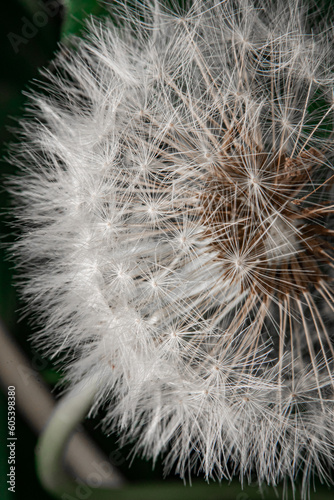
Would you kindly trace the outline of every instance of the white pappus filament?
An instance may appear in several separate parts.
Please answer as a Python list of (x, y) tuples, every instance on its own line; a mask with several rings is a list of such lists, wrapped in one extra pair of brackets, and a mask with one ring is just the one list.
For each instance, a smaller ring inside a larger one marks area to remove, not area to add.
[(48, 95), (31, 95), (30, 114), (22, 125), (23, 141), (12, 157), (24, 172), (12, 188), (17, 197), (17, 212), (24, 234), (15, 247), (23, 267), (24, 293), (39, 312), (43, 328), (35, 339), (50, 355), (60, 355), (73, 385), (96, 374), (102, 383), (95, 404), (106, 408), (105, 427), (118, 430), (149, 458), (164, 453), (166, 466), (185, 476), (188, 467), (204, 471), (206, 479), (256, 474), (259, 481), (274, 484), (288, 476), (293, 482), (299, 472), (304, 475), (304, 497), (307, 492), (307, 479), (314, 469), (321, 479), (329, 480), (333, 464), (333, 230), (333, 34), (320, 13), (298, 0), (284, 2), (264, 0), (194, 1), (176, 13), (159, 3), (146, 0), (133, 8), (128, 4), (120, 4), (117, 28), (108, 20), (91, 22), (86, 39), (78, 41), (74, 50), (62, 50), (55, 62), (56, 71), (49, 74)]

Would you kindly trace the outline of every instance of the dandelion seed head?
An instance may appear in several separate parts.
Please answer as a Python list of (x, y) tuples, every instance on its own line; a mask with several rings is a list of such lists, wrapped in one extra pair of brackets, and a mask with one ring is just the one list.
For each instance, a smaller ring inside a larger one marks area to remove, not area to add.
[(49, 96), (32, 94), (32, 117), (22, 121), (23, 142), (13, 154), (13, 160), (24, 172), (11, 188), (17, 197), (17, 216), (24, 233), (14, 248), (21, 256), (25, 296), (38, 309), (43, 327), (35, 340), (49, 355), (59, 355), (72, 385), (97, 374), (102, 384), (96, 396), (95, 410), (104, 405), (106, 431), (119, 429), (125, 441), (134, 440), (134, 449), (155, 460), (164, 453), (166, 468), (186, 477), (188, 468), (203, 471), (206, 478), (250, 477), (254, 472), (260, 482), (274, 483), (303, 474), (303, 497), (307, 492), (308, 477), (314, 472), (328, 482), (333, 465), (333, 229), (333, 72), (332, 41), (325, 29), (316, 31), (308, 20), (308, 10), (302, 1), (277, 2), (242, 0), (223, 2), (197, 0), (177, 14), (159, 3), (146, 0), (134, 11), (128, 3), (120, 4), (119, 27), (107, 20), (90, 22), (86, 38), (77, 42), (75, 50), (62, 52), (55, 62), (57, 73), (47, 75)]

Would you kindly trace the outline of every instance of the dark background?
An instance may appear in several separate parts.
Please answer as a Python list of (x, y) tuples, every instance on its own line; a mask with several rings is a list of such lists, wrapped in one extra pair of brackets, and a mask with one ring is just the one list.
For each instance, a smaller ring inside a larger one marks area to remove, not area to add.
[[(30, 359), (33, 370), (39, 372), (41, 376), (49, 385), (55, 397), (57, 393), (55, 386), (60, 376), (50, 362), (44, 359), (30, 345), (29, 338), (33, 330), (32, 316), (22, 318), (22, 309), (24, 305), (20, 301), (15, 285), (14, 263), (8, 260), (8, 246), (15, 237), (10, 226), (10, 199), (3, 187), (8, 176), (14, 174), (14, 169), (6, 160), (8, 144), (16, 140), (13, 130), (17, 125), (17, 120), (23, 112), (25, 100), (24, 92), (29, 90), (32, 80), (41, 78), (38, 69), (47, 66), (57, 48), (66, 23), (66, 33), (79, 32), (86, 13), (101, 14), (104, 10), (92, 7), (93, 1), (74, 2), (73, 20), (60, 4), (50, 16), (38, 15), (39, 11), (46, 12), (39, 1), (31, 1), (9, 0), (2, 8), (1, 20), (0, 109), (1, 176), (0, 209), (1, 213), (0, 226), (0, 317), (21, 348)], [(11, 498), (28, 500), (37, 498), (41, 500), (52, 498), (40, 486), (36, 477), (34, 459), (34, 450), (37, 441), (37, 437), (17, 410), (16, 434), (18, 438), (16, 450), (16, 491), (15, 495), (7, 491), (6, 476), (8, 472), (6, 443), (7, 427), (7, 398), (0, 390), (0, 500), (6, 500)], [(162, 477), (161, 465), (156, 467), (155, 473), (152, 473), (152, 464), (141, 460), (136, 461), (129, 470), (129, 459), (121, 467), (131, 481), (138, 481), (143, 478), (147, 480)], [(116, 447), (116, 437), (108, 438), (97, 428), (99, 417), (85, 423), (86, 428), (108, 453)], [(125, 458), (130, 450), (123, 450), (122, 454)]]
[[(29, 21), (32, 23), (33, 12), (19, 0), (12, 0), (1, 4), (0, 28), (1, 32), (0, 93), (0, 111), (1, 175), (0, 182), (2, 187), (7, 175), (13, 173), (13, 169), (6, 161), (2, 159), (6, 152), (6, 144), (14, 138), (9, 128), (15, 126), (15, 118), (19, 117), (25, 100), (22, 92), (28, 88), (28, 82), (38, 76), (37, 68), (47, 64), (56, 48), (59, 39), (62, 14), (61, 9), (54, 18), (49, 17), (44, 27), (34, 30), (28, 27), (24, 38), (22, 31)], [(6, 483), (8, 470), (6, 441), (7, 431), (7, 402), (4, 395), (0, 390), (0, 499), (32, 499), (37, 498), (42, 500), (51, 498), (42, 490), (37, 481), (34, 466), (34, 448), (36, 444), (36, 438), (17, 410), (16, 434), (18, 438), (16, 450), (16, 494), (8, 492)], [(5, 247), (14, 237), (10, 235), (11, 229), (4, 223), (10, 220), (7, 216), (9, 201), (7, 194), (1, 188), (0, 197), (1, 216), (0, 227), (0, 316), (13, 336), (31, 360), (33, 355), (27, 341), (31, 331), (26, 321), (19, 321), (20, 315), (18, 311), (20, 305), (14, 285), (12, 264), (5, 260)], [(39, 365), (44, 367), (45, 363)]]
[[(25, 100), (24, 94), (33, 79), (40, 78), (38, 68), (48, 65), (57, 47), (60, 38), (67, 34), (79, 32), (83, 19), (87, 13), (102, 14), (104, 10), (93, 0), (72, 1), (71, 5), (72, 11), (65, 10), (61, 5), (50, 15), (43, 15), (43, 3), (47, 4), (49, 0), (9, 0), (1, 4), (1, 16), (0, 113), (1, 173), (0, 181), (2, 186), (7, 176), (14, 173), (13, 168), (4, 159), (8, 143), (16, 140), (12, 130), (16, 125), (16, 121), (22, 113)], [(30, 345), (29, 338), (33, 329), (30, 323), (32, 316), (22, 318), (20, 311), (23, 306), (17, 294), (13, 269), (14, 264), (7, 259), (6, 248), (15, 237), (10, 226), (10, 200), (5, 190), (1, 189), (0, 196), (1, 217), (0, 224), (0, 316), (16, 341), (29, 358), (32, 366), (49, 386), (55, 397), (57, 393), (56, 384), (60, 375), (49, 361), (42, 358)], [(16, 494), (7, 491), (6, 476), (8, 471), (6, 442), (7, 428), (7, 408), (5, 395), (0, 391), (0, 500), (26, 500), (35, 499), (46, 500), (51, 498), (40, 486), (35, 473), (34, 454), (37, 438), (17, 409), (16, 434), (18, 438), (16, 452)], [(161, 462), (157, 464), (153, 472), (151, 461), (136, 459), (129, 468), (130, 460), (125, 460), (120, 467), (130, 482), (143, 481), (160, 481), (163, 475)], [(85, 423), (86, 429), (107, 453), (117, 448), (117, 436), (105, 437), (98, 426), (98, 417)], [(246, 489), (244, 493), (235, 482), (231, 488), (223, 484), (220, 497), (238, 500), (259, 498), (256, 486)], [(316, 494), (311, 495), (312, 499), (330, 498), (326, 488), (319, 487)], [(271, 488), (265, 488), (263, 499), (272, 499), (276, 496)], [(131, 448), (122, 448), (122, 455), (126, 458)]]

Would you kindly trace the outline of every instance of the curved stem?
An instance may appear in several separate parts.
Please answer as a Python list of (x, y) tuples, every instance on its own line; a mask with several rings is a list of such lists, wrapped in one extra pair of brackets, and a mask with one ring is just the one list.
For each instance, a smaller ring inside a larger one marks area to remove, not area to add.
[[(34, 360), (29, 360), (21, 350), (0, 319), (0, 385), (6, 393), (8, 386), (13, 385), (16, 390), (16, 407), (32, 429), (38, 434), (42, 433), (50, 419), (56, 403), (50, 392), (49, 388), (45, 385), (38, 371), (41, 367), (42, 357), (37, 364)], [(107, 488), (116, 488), (124, 483), (124, 479), (116, 468), (112, 466), (108, 457), (90, 438), (82, 429), (75, 431), (66, 446), (64, 459), (65, 465), (77, 479), (77, 484), (91, 481), (98, 479), (99, 486)], [(75, 500), (81, 496), (74, 496)]]
[(45, 488), (51, 493), (56, 494), (61, 491), (74, 489), (71, 481), (63, 466), (63, 460), (64, 450), (74, 430), (84, 417), (91, 406), (96, 389), (96, 384), (94, 380), (85, 383), (81, 383), (65, 396), (56, 407), (47, 425), (38, 442), (36, 450), (36, 458), (37, 472), (41, 482)]
[[(54, 402), (52, 397), (32, 369), (29, 363), (8, 334), (0, 320), (0, 382), (6, 390), (8, 385), (15, 385), (17, 392), (17, 401), (18, 407), (34, 429), (39, 433), (49, 416), (49, 420), (37, 446), (37, 467), (44, 486), (55, 497), (62, 500), (76, 500), (80, 499), (99, 500), (167, 500), (218, 500), (263, 500), (263, 496), (257, 488), (250, 487), (242, 491), (240, 485), (236, 483), (222, 489), (218, 483), (208, 485), (202, 481), (188, 488), (179, 482), (150, 483), (133, 484), (120, 488), (125, 482), (119, 472), (112, 467), (106, 456), (82, 432), (78, 432), (70, 439), (71, 434), (90, 407), (95, 389), (95, 381), (78, 386), (61, 401), (51, 414)], [(331, 500), (333, 495), (324, 487), (317, 487), (316, 500)], [(65, 454), (65, 463), (70, 469), (73, 475), (67, 475), (62, 467)]]

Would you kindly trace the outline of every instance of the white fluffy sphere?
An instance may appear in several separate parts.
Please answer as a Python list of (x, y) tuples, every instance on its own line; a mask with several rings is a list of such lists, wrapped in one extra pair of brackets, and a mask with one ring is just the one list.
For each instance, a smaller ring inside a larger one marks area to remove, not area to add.
[(324, 24), (318, 34), (308, 26), (307, 8), (297, 0), (286, 2), (239, 0), (218, 2), (197, 0), (182, 13), (176, 14), (149, 0), (136, 11), (125, 5), (118, 28), (108, 20), (91, 22), (85, 40), (78, 40), (74, 50), (61, 50), (45, 92), (30, 95), (30, 116), (22, 122), (23, 142), (13, 155), (23, 172), (14, 187), (23, 235), (15, 248), (23, 268), (24, 292), (44, 325), (35, 339), (51, 355), (61, 355), (72, 385), (97, 375), (101, 382), (94, 407), (104, 406), (106, 430), (118, 429), (150, 458), (165, 453), (167, 466), (184, 476), (188, 467), (203, 470), (206, 477), (250, 476), (255, 471), (260, 482), (275, 483), (287, 475), (293, 480), (302, 468), (305, 480), (314, 467), (323, 478), (333, 467), (333, 291), (331, 270), (333, 266), (332, 213), (334, 86), (332, 33)]

